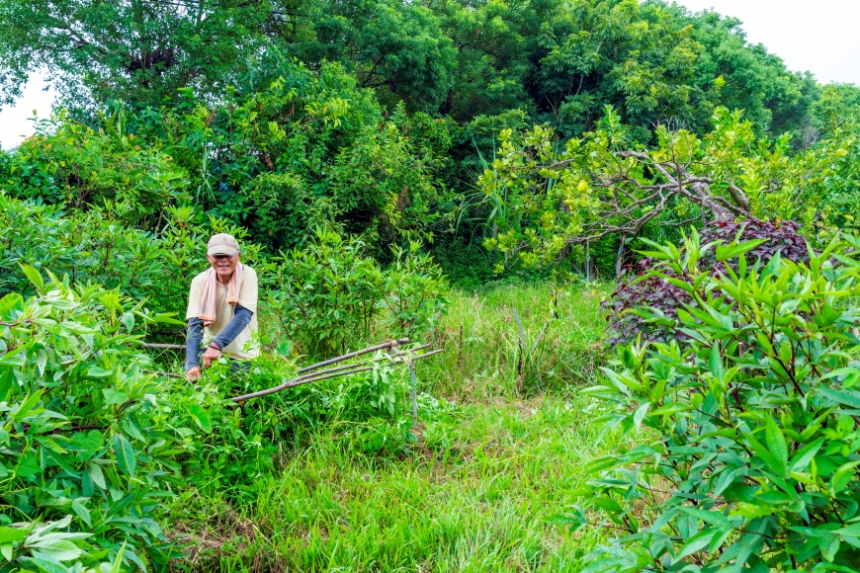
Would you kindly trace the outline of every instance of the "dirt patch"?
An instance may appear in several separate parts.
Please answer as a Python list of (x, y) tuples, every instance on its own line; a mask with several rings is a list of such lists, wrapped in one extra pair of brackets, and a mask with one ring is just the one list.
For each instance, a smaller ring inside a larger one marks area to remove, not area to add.
[[(183, 558), (172, 563), (171, 570), (180, 571), (211, 571), (221, 568), (216, 565), (225, 557), (233, 557), (241, 554), (259, 538), (264, 536), (255, 523), (249, 519), (241, 517), (228, 506), (204, 521), (195, 521), (179, 520), (165, 534), (168, 539), (182, 547)], [(255, 551), (248, 564), (248, 570), (254, 573), (284, 573), (284, 568), (273, 555)]]

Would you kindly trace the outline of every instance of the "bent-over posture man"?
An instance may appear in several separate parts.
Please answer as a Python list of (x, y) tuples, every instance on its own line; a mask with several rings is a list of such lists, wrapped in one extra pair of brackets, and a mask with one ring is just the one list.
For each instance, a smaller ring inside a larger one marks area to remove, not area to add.
[[(188, 331), (186, 346), (187, 356), (185, 366), (187, 380), (195, 380), (201, 377), (200, 358), (207, 369), (223, 352), (233, 359), (248, 360), (258, 357), (259, 351), (253, 338), (258, 329), (257, 321), (258, 281), (255, 271), (239, 262), (240, 252), (238, 243), (234, 237), (228, 234), (217, 234), (208, 241), (207, 259), (212, 267), (198, 275), (192, 280), (187, 313)], [(204, 332), (207, 339), (211, 339), (201, 357), (200, 350)]]

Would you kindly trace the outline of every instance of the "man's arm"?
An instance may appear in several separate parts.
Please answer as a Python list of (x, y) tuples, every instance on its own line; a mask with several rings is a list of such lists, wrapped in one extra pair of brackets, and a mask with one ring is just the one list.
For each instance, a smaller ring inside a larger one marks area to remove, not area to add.
[(195, 367), (199, 367), (199, 362), (200, 346), (202, 342), (203, 334), (203, 323), (201, 319), (197, 317), (193, 317), (188, 320), (188, 324), (186, 344), (186, 355), (185, 370), (186, 372)]
[(224, 329), (212, 340), (222, 350), (234, 340), (251, 321), (253, 315), (252, 311), (238, 304), (234, 307), (234, 316)]

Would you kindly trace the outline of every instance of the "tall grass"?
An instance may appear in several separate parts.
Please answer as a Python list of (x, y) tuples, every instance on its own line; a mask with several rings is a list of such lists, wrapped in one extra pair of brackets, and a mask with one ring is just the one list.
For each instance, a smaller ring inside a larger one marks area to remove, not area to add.
[[(452, 298), (448, 314), (436, 335), (435, 346), (444, 346), (447, 350), (441, 357), (422, 369), (422, 378), (431, 385), (429, 390), (460, 399), (471, 399), (498, 396), (508, 397), (533, 395), (547, 389), (562, 390), (589, 380), (594, 374), (604, 353), (600, 340), (606, 324), (599, 303), (608, 291), (608, 287), (583, 285), (555, 286), (549, 284), (511, 283), (484, 291), (458, 292)], [(522, 327), (522, 337), (516, 320), (515, 309)]]
[[(362, 454), (343, 440), (337, 425), (315, 429), (296, 439), (282, 473), (259, 478), (256, 503), (238, 508), (219, 498), (187, 491), (169, 507), (173, 536), (183, 536), (191, 551), (182, 566), (191, 571), (302, 571), (385, 572), (574, 571), (584, 568), (582, 558), (604, 534), (600, 530), (577, 536), (546, 519), (574, 503), (573, 492), (586, 478), (581, 468), (590, 460), (616, 448), (614, 435), (597, 442), (597, 429), (587, 423), (597, 415), (591, 402), (572, 391), (593, 376), (604, 354), (599, 341), (604, 326), (598, 304), (606, 289), (598, 287), (511, 284), (480, 292), (455, 292), (448, 314), (435, 335), (437, 345), (445, 345), (446, 353), (419, 363), (418, 374), (422, 389), (455, 402), (444, 417), (424, 423), (414, 430), (419, 440), (409, 455), (381, 457)], [(517, 308), (522, 337), (513, 310)]]

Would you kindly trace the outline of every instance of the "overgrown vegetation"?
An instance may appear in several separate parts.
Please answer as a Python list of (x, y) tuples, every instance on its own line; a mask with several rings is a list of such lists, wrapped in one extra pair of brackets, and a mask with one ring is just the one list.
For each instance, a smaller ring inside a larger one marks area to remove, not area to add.
[[(48, 69), (61, 95), (54, 117), (37, 121), (35, 134), (0, 160), (0, 572), (279, 571), (719, 570), (850, 571), (858, 568), (855, 429), (858, 353), (856, 305), (860, 88), (821, 84), (746, 40), (737, 20), (651, 0), (560, 0), (407, 4), (380, 0), (41, 2), (5, 1), (0, 4), (0, 101), (12, 101), (32, 68)], [(195, 383), (184, 380), (179, 351), (190, 279), (204, 269), (206, 238), (224, 231), (240, 239), (242, 260), (259, 275), (262, 355), (242, 371), (218, 362)], [(363, 356), (361, 367), (238, 404), (230, 398), (286, 384), (310, 363), (400, 336), (412, 342)], [(445, 351), (417, 362), (411, 347), (425, 344)]]
[[(702, 245), (695, 232), (680, 251), (673, 246), (660, 247), (652, 254), (659, 262), (651, 273), (687, 277), (690, 282), (675, 282), (689, 298), (672, 320), (657, 310), (639, 310), (640, 315), (685, 335), (682, 340), (623, 346), (601, 385), (586, 391), (609, 401), (613, 410), (602, 418), (608, 427), (620, 426), (626, 433), (647, 428), (645, 444), (592, 461), (591, 470), (602, 470), (601, 476), (580, 492), (586, 508), (601, 510), (614, 525), (617, 539), (596, 551), (588, 571), (656, 570), (661, 571), (773, 570), (844, 571), (857, 567), (858, 530), (855, 437), (858, 311), (853, 301), (858, 277), (857, 238), (846, 238), (852, 248), (841, 253), (836, 242), (801, 264), (775, 254), (768, 262), (746, 257), (765, 240)], [(718, 274), (701, 267), (708, 255), (726, 263)], [(572, 519), (584, 526), (591, 521), (581, 508)]]

